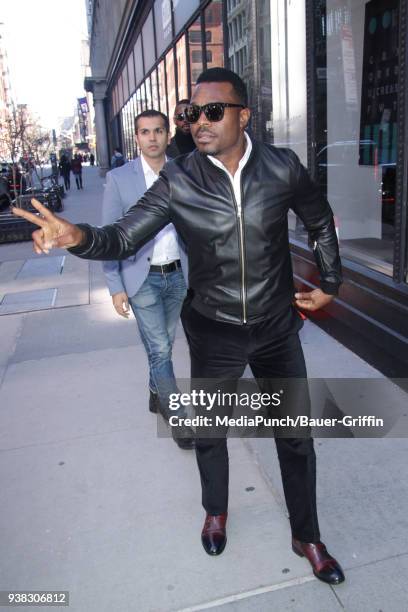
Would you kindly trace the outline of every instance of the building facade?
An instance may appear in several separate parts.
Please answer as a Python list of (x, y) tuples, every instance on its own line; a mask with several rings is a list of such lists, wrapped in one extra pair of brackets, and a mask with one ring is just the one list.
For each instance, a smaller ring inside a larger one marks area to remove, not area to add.
[[(6, 129), (1, 127), (6, 123), (8, 117), (12, 110), (12, 95), (6, 47), (5, 41), (4, 39), (3, 24), (0, 24), (0, 129)], [(0, 160), (9, 161), (9, 151), (7, 146), (0, 134)]]
[[(250, 131), (254, 137), (266, 143), (292, 147), (320, 185), (334, 209), (344, 269), (345, 281), (339, 298), (314, 320), (390, 376), (406, 378), (408, 358), (407, 191), (408, 187), (407, 0), (162, 0), (119, 0), (113, 4), (103, 0), (87, 0), (92, 78), (88, 78), (88, 88), (94, 92), (98, 146), (104, 149), (106, 169), (111, 149), (118, 145), (129, 159), (136, 155), (133, 118), (144, 109), (154, 108), (172, 116), (176, 100), (190, 96), (199, 72), (211, 66), (227, 66), (240, 74), (248, 86), (252, 115)], [(289, 228), (295, 276), (298, 287), (310, 288), (318, 285), (317, 270), (301, 221), (289, 214)]]

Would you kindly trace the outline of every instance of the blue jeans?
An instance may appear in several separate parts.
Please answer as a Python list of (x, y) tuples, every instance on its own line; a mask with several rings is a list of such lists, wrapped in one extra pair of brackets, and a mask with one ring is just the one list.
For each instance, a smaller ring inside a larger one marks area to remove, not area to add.
[(182, 271), (178, 270), (165, 274), (158, 272), (150, 272), (138, 292), (128, 299), (138, 324), (139, 332), (147, 354), (149, 366), (149, 386), (151, 391), (158, 394), (162, 407), (167, 411), (169, 394), (178, 392), (173, 369), (172, 358), (172, 347), (182, 306), (187, 290)]

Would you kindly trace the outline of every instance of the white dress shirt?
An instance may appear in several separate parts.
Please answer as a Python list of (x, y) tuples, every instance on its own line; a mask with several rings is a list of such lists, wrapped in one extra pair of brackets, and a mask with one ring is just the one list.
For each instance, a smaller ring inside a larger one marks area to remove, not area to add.
[[(177, 236), (173, 224), (168, 224), (154, 237), (154, 245), (151, 263), (153, 265), (162, 265), (170, 263), (180, 258)], [(141, 161), (146, 183), (146, 188), (149, 189), (153, 184), (157, 180), (158, 176), (141, 154)]]
[(232, 176), (222, 162), (216, 158), (210, 155), (207, 156), (210, 161), (215, 165), (225, 171), (231, 181), (237, 205), (239, 215), (241, 210), (241, 190), (240, 183), (241, 175), (242, 171), (248, 160), (252, 149), (252, 143), (250, 138), (246, 132), (244, 132), (246, 139), (246, 148), (243, 156), (239, 162), (239, 164), (234, 176)]

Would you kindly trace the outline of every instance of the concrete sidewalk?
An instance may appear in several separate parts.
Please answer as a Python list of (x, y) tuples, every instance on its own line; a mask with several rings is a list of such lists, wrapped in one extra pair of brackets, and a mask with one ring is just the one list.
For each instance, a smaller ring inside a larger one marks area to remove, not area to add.
[[(0, 480), (2, 492), (0, 590), (69, 590), (72, 612), (165, 612), (195, 610), (289, 612), (400, 612), (407, 609), (408, 529), (407, 440), (393, 437), (406, 430), (405, 416), (381, 439), (316, 439), (318, 470), (318, 505), (322, 539), (346, 571), (346, 582), (335, 589), (316, 581), (307, 562), (291, 553), (289, 527), (273, 441), (265, 439), (229, 440), (231, 473), (228, 544), (221, 557), (209, 558), (201, 548), (200, 535), (204, 514), (194, 453), (180, 450), (170, 438), (157, 438), (157, 419), (147, 411), (147, 365), (134, 320), (126, 321), (114, 314), (99, 263), (82, 261), (58, 250), (47, 258), (36, 258), (29, 243), (0, 246)], [(307, 320), (301, 334), (310, 377), (383, 378), (372, 368)], [(71, 220), (99, 224), (103, 181), (95, 168), (84, 168), (84, 191), (71, 190), (66, 198), (64, 215)], [(185, 339), (179, 328), (174, 351), (177, 377), (189, 377), (189, 363)], [(390, 382), (386, 388), (390, 409), (405, 415), (406, 396)]]

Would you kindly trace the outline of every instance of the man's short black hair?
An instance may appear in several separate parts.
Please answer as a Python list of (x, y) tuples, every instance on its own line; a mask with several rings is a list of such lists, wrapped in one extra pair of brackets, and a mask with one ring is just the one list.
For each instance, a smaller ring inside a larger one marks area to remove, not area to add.
[(175, 108), (181, 104), (186, 104), (186, 105), (190, 104), (190, 100), (188, 99), (181, 99), (176, 102)]
[(213, 67), (215, 68), (210, 68), (202, 72), (197, 79), (196, 84), (207, 82), (227, 82), (232, 85), (235, 93), (238, 98), (240, 103), (247, 107), (248, 105), (248, 98), (247, 89), (245, 84), (238, 74), (228, 69), (220, 67)]
[(149, 109), (140, 113), (136, 116), (134, 121), (135, 129), (135, 133), (137, 133), (138, 129), (137, 124), (139, 119), (146, 117), (160, 117), (163, 119), (165, 128), (168, 133), (170, 129), (169, 118), (163, 113), (154, 109)]

